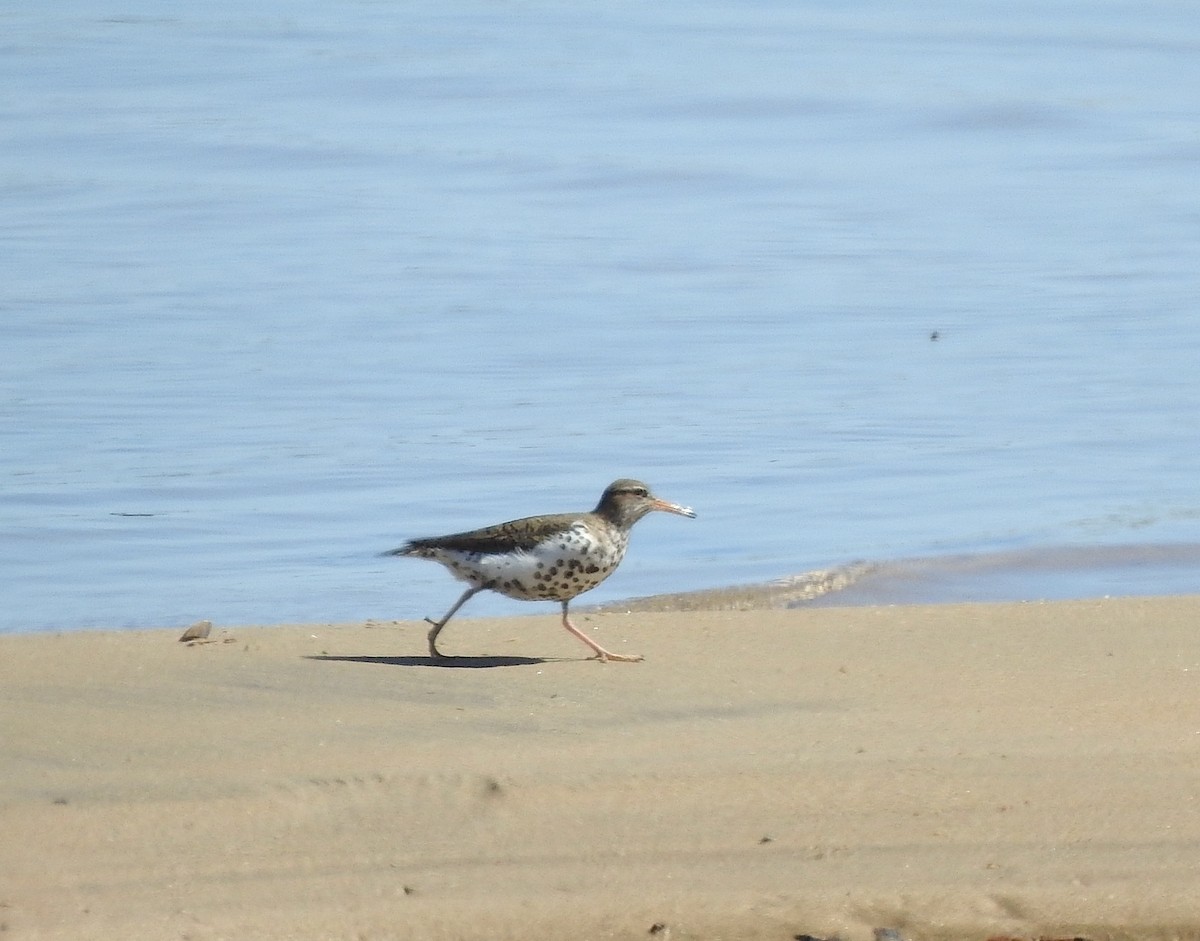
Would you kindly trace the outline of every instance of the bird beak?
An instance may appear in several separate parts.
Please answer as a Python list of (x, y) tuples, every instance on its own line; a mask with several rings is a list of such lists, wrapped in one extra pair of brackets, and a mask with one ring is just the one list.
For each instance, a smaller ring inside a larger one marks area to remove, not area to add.
[(696, 518), (696, 513), (692, 508), (671, 503), (660, 499), (655, 498), (651, 500), (651, 509), (666, 512), (691, 518)]

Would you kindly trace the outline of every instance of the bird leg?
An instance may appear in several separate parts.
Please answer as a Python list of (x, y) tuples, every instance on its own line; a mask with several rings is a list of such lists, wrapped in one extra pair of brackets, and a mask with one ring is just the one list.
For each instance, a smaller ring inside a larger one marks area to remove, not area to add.
[(427, 617), (425, 621), (433, 625), (432, 629), (428, 635), (428, 642), (431, 657), (442, 660), (443, 656), (436, 648), (436, 639), (439, 633), (454, 615), (473, 595), (482, 590), (482, 587), (469, 587), (455, 603), (440, 621), (436, 622)]
[(594, 659), (604, 662), (610, 661), (629, 662), (641, 662), (644, 658), (640, 655), (629, 655), (613, 653), (602, 647), (575, 627), (569, 619), (568, 614), (569, 601), (562, 601), (563, 616), (562, 621), (564, 627), (572, 634), (596, 652)]

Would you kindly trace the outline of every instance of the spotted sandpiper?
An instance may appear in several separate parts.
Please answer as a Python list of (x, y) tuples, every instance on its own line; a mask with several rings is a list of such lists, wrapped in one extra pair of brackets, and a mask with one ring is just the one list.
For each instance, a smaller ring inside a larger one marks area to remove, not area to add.
[(470, 585), (440, 621), (425, 618), (432, 626), (427, 638), (431, 657), (441, 658), (435, 639), (453, 616), (474, 594), (487, 589), (521, 600), (553, 600), (561, 602), (563, 627), (593, 650), (595, 659), (634, 662), (643, 657), (609, 652), (575, 627), (568, 617), (569, 600), (598, 585), (614, 571), (626, 553), (631, 527), (649, 512), (658, 510), (694, 518), (694, 510), (653, 497), (647, 485), (634, 479), (618, 479), (605, 489), (596, 508), (589, 512), (536, 516), (507, 522), (477, 530), (437, 537), (419, 538), (384, 554), (430, 559), (445, 565), (455, 577)]

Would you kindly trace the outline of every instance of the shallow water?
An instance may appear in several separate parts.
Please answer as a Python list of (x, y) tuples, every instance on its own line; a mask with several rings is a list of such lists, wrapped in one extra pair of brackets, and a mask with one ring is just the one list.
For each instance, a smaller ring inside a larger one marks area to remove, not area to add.
[[(1116, 553), (1105, 567), (1011, 565), (1001, 594), (1021, 597), (1197, 591), (1194, 565), (1147, 564), (1143, 547), (1200, 543), (1200, 263), (1199, 23), (1188, 4), (1039, 4), (984, 11), (931, 2), (841, 10), (820, 4), (489, 5), (217, 4), (164, 16), (159, 5), (79, 2), (1, 14), (4, 148), (0, 148), (0, 590), (0, 631), (135, 625), (411, 618), (442, 612), (459, 590), (437, 566), (377, 556), (410, 536), (452, 531), (538, 512), (588, 508), (613, 477), (642, 476), (667, 498), (697, 507), (697, 521), (658, 516), (640, 524), (627, 563), (587, 601), (751, 583), (862, 559), (881, 564), (966, 555), (1016, 561), (1064, 546)], [(520, 603), (481, 595), (466, 613), (524, 612)]]

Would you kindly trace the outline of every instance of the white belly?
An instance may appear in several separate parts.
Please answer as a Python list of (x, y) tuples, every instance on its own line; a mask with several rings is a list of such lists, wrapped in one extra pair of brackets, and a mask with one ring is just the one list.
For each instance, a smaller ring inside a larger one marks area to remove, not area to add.
[(600, 584), (616, 567), (623, 557), (628, 539), (620, 539), (615, 544), (598, 542), (584, 524), (578, 522), (565, 532), (526, 551), (491, 554), (453, 550), (437, 550), (434, 557), (448, 568), (459, 580), (518, 599), (568, 600)]

